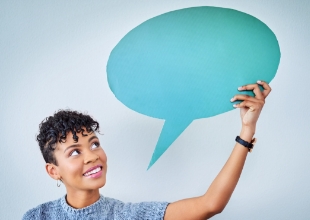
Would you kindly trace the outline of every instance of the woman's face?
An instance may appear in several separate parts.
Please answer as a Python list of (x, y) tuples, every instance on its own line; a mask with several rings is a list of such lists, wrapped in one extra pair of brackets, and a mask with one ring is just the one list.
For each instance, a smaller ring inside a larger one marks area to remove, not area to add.
[(81, 133), (77, 133), (78, 138), (78, 142), (74, 142), (73, 136), (71, 132), (69, 132), (66, 139), (65, 143), (58, 143), (54, 152), (55, 157), (58, 165), (54, 167), (58, 176), (63, 182), (68, 190), (73, 191), (81, 191), (96, 190), (104, 186), (106, 182), (107, 162), (107, 158), (105, 153), (100, 144), (99, 140), (95, 134), (96, 133), (83, 133), (88, 135), (83, 137)]

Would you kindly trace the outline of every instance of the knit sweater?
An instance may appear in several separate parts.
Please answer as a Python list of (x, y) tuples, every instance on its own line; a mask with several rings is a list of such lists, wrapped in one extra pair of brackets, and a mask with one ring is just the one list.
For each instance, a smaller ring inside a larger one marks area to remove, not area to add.
[(52, 219), (81, 220), (85, 219), (90, 220), (135, 220), (156, 220), (163, 219), (168, 202), (153, 202), (131, 203), (124, 203), (118, 200), (106, 197), (101, 195), (98, 201), (91, 205), (81, 209), (76, 209), (68, 205), (64, 196), (57, 200), (44, 203), (26, 212), (23, 217), (23, 220), (43, 220)]

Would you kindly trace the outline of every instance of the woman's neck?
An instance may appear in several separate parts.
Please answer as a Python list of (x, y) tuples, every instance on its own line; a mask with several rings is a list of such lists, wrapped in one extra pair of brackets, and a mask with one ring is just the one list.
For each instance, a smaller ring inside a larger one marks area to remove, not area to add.
[(94, 203), (99, 200), (100, 196), (99, 189), (95, 190), (87, 191), (80, 191), (70, 192), (70, 190), (67, 190), (67, 193), (66, 200), (68, 204), (69, 205), (74, 208), (79, 209), (92, 205)]

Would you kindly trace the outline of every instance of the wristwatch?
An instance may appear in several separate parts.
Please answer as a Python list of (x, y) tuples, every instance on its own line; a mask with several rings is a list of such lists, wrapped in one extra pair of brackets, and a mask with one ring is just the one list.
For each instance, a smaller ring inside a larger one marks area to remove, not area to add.
[(235, 140), (237, 142), (245, 147), (247, 147), (250, 153), (251, 152), (252, 152), (254, 146), (257, 140), (256, 138), (253, 138), (250, 143), (240, 138), (240, 136), (237, 136)]

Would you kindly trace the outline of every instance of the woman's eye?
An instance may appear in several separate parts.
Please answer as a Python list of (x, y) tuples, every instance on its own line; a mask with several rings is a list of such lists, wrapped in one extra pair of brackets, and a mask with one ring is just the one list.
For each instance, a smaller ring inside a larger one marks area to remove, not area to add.
[(70, 155), (71, 156), (75, 156), (79, 154), (80, 153), (76, 150), (75, 150), (71, 152)]
[(91, 149), (94, 149), (99, 147), (101, 145), (97, 142), (96, 142), (92, 144)]

